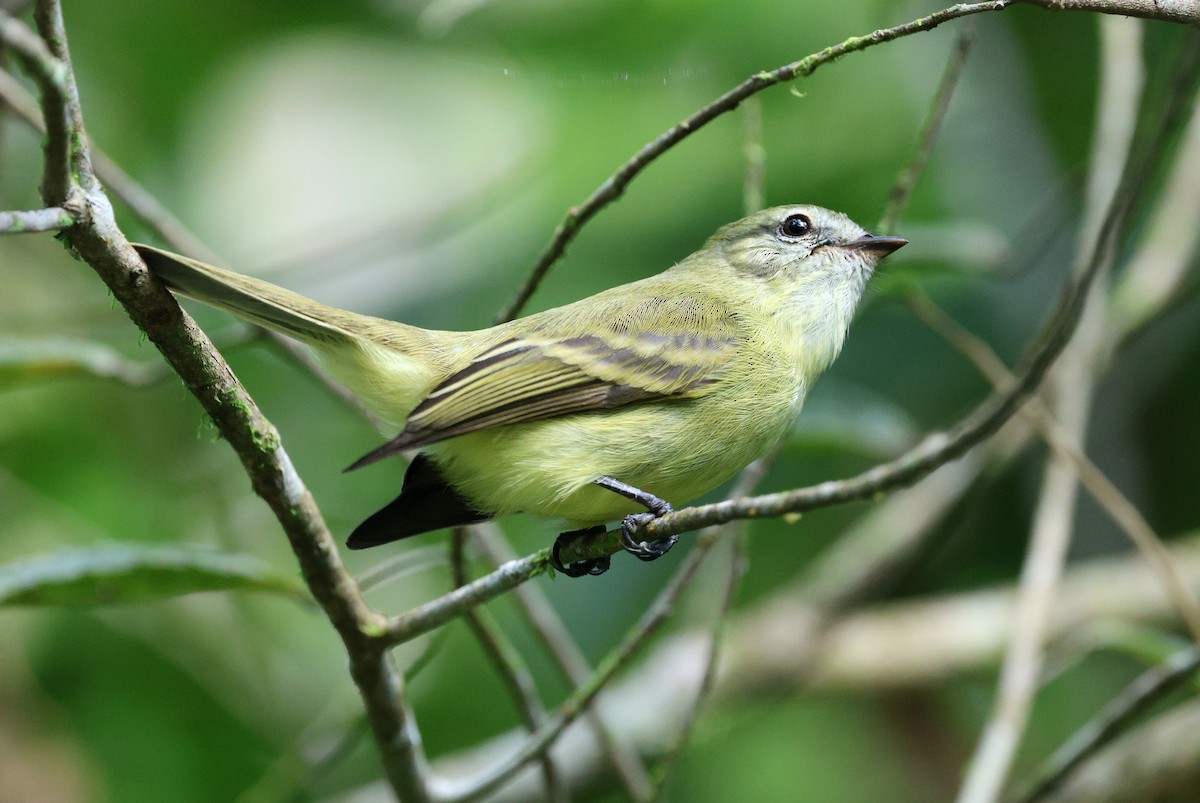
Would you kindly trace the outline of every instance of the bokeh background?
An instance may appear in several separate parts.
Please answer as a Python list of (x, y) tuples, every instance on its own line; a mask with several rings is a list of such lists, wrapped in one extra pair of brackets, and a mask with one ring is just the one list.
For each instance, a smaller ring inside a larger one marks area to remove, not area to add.
[[(91, 137), (231, 266), (337, 305), (435, 328), (481, 328), (513, 294), (558, 221), (643, 144), (743, 79), (847, 38), (933, 10), (929, 3), (667, 0), (376, 0), (372, 2), (67, 0), (64, 15)], [(345, 756), (313, 773), (309, 762), (355, 726), (359, 703), (333, 631), (317, 611), (284, 595), (246, 591), (101, 608), (0, 608), (0, 800), (213, 801), (333, 798), (378, 780), (379, 766), (370, 740), (351, 741)], [(764, 491), (845, 476), (898, 453), (927, 430), (949, 424), (988, 391), (976, 371), (912, 315), (901, 291), (917, 284), (1013, 363), (1043, 318), (1073, 254), (1096, 105), (1097, 18), (1020, 8), (979, 19), (978, 39), (934, 156), (898, 231), (912, 239), (875, 282), (839, 361), (815, 390)], [(251, 556), (289, 576), (296, 567), (278, 527), (181, 383), (166, 375), (140, 387), (66, 370), (0, 371), (0, 563), (109, 543), (205, 545)], [(990, 705), (995, 675), (987, 668), (913, 688), (775, 696), (762, 692), (705, 711), (670, 785), (672, 800), (935, 800), (951, 795)], [(819, 202), (873, 227), (913, 142), (959, 27), (953, 24), (826, 65), (807, 81), (761, 94), (766, 203)], [(1099, 387), (1088, 452), (1164, 534), (1198, 526), (1200, 309), (1188, 298), (1120, 353)], [(745, 115), (725, 115), (659, 160), (583, 232), (534, 298), (531, 309), (551, 307), (667, 267), (743, 211)], [(394, 496), (404, 469), (398, 461), (345, 476), (340, 469), (379, 443), (378, 433), (292, 360), (221, 313), (189, 305), (274, 424), (337, 536)], [(161, 363), (90, 271), (46, 235), (0, 239), (0, 348), (98, 346), (146, 367)], [(1036, 445), (982, 481), (944, 521), (917, 560), (878, 594), (896, 601), (1013, 581), (1021, 561), (1045, 453)], [(452, 623), (410, 691), (430, 757), (449, 755), (516, 726), (511, 704), (464, 626)], [(597, 661), (638, 617), (680, 557), (649, 565), (618, 557), (608, 576), (574, 582), (539, 579), (590, 658)], [(753, 524), (737, 609), (748, 610), (803, 569), (870, 503)], [(1019, 767), (1031, 766), (1141, 669), (1130, 657), (1103, 652), (1077, 661), (1042, 692)], [(0, 116), (0, 209), (39, 207), (40, 138), (11, 117)], [(372, 590), (370, 602), (395, 613), (445, 591), (448, 573), (439, 565)], [(1126, 549), (1122, 534), (1084, 498), (1072, 554), (1079, 559)], [(534, 668), (549, 704), (567, 691), (509, 603), (491, 605)], [(395, 547), (344, 556), (356, 573), (410, 549), (442, 548), (445, 534), (429, 534)], [(555, 525), (519, 517), (502, 524), (521, 553), (549, 544)], [(1145, 29), (1152, 78), (1177, 46), (1179, 30), (1153, 23)], [(131, 240), (153, 237), (125, 207), (117, 214)], [(619, 800), (620, 793), (601, 781), (586, 799)], [(682, 609), (671, 627), (683, 628), (705, 605)]]

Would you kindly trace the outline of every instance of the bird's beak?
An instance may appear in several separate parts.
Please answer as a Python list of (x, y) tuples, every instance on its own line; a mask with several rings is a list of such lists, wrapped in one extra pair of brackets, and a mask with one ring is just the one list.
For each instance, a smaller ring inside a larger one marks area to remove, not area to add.
[(865, 235), (865, 236), (838, 246), (850, 251), (865, 251), (870, 252), (880, 258), (889, 254), (908, 244), (908, 240), (902, 237)]

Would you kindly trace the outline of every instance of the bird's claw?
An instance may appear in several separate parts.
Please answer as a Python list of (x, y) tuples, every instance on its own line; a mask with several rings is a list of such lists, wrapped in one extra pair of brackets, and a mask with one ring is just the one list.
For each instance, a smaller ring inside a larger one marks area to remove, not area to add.
[(672, 512), (671, 505), (664, 503), (667, 509), (660, 511), (632, 514), (626, 515), (622, 522), (622, 545), (625, 550), (640, 560), (645, 561), (652, 561), (666, 554), (675, 544), (678, 540), (678, 535), (673, 535), (662, 539), (651, 541), (637, 540), (634, 535), (646, 524), (661, 515)]
[(610, 568), (611, 556), (606, 556), (578, 561), (568, 564), (564, 564), (561, 558), (561, 550), (582, 538), (603, 534), (605, 530), (603, 526), (589, 528), (562, 533), (555, 541), (551, 551), (551, 564), (554, 569), (569, 577), (596, 576), (603, 574)]

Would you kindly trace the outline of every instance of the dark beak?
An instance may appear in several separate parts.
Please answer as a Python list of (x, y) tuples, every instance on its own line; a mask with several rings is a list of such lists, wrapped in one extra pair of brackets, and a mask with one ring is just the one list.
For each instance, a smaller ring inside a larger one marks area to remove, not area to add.
[(839, 247), (849, 250), (866, 251), (876, 254), (881, 258), (908, 244), (908, 240), (901, 237), (887, 236), (877, 236), (867, 235), (860, 238), (840, 245)]

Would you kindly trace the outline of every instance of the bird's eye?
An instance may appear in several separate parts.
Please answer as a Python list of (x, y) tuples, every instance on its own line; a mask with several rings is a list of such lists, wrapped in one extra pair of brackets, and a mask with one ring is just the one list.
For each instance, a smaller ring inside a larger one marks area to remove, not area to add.
[(796, 214), (787, 217), (780, 225), (779, 230), (781, 234), (787, 237), (800, 237), (808, 233), (811, 227), (811, 221), (806, 215)]

